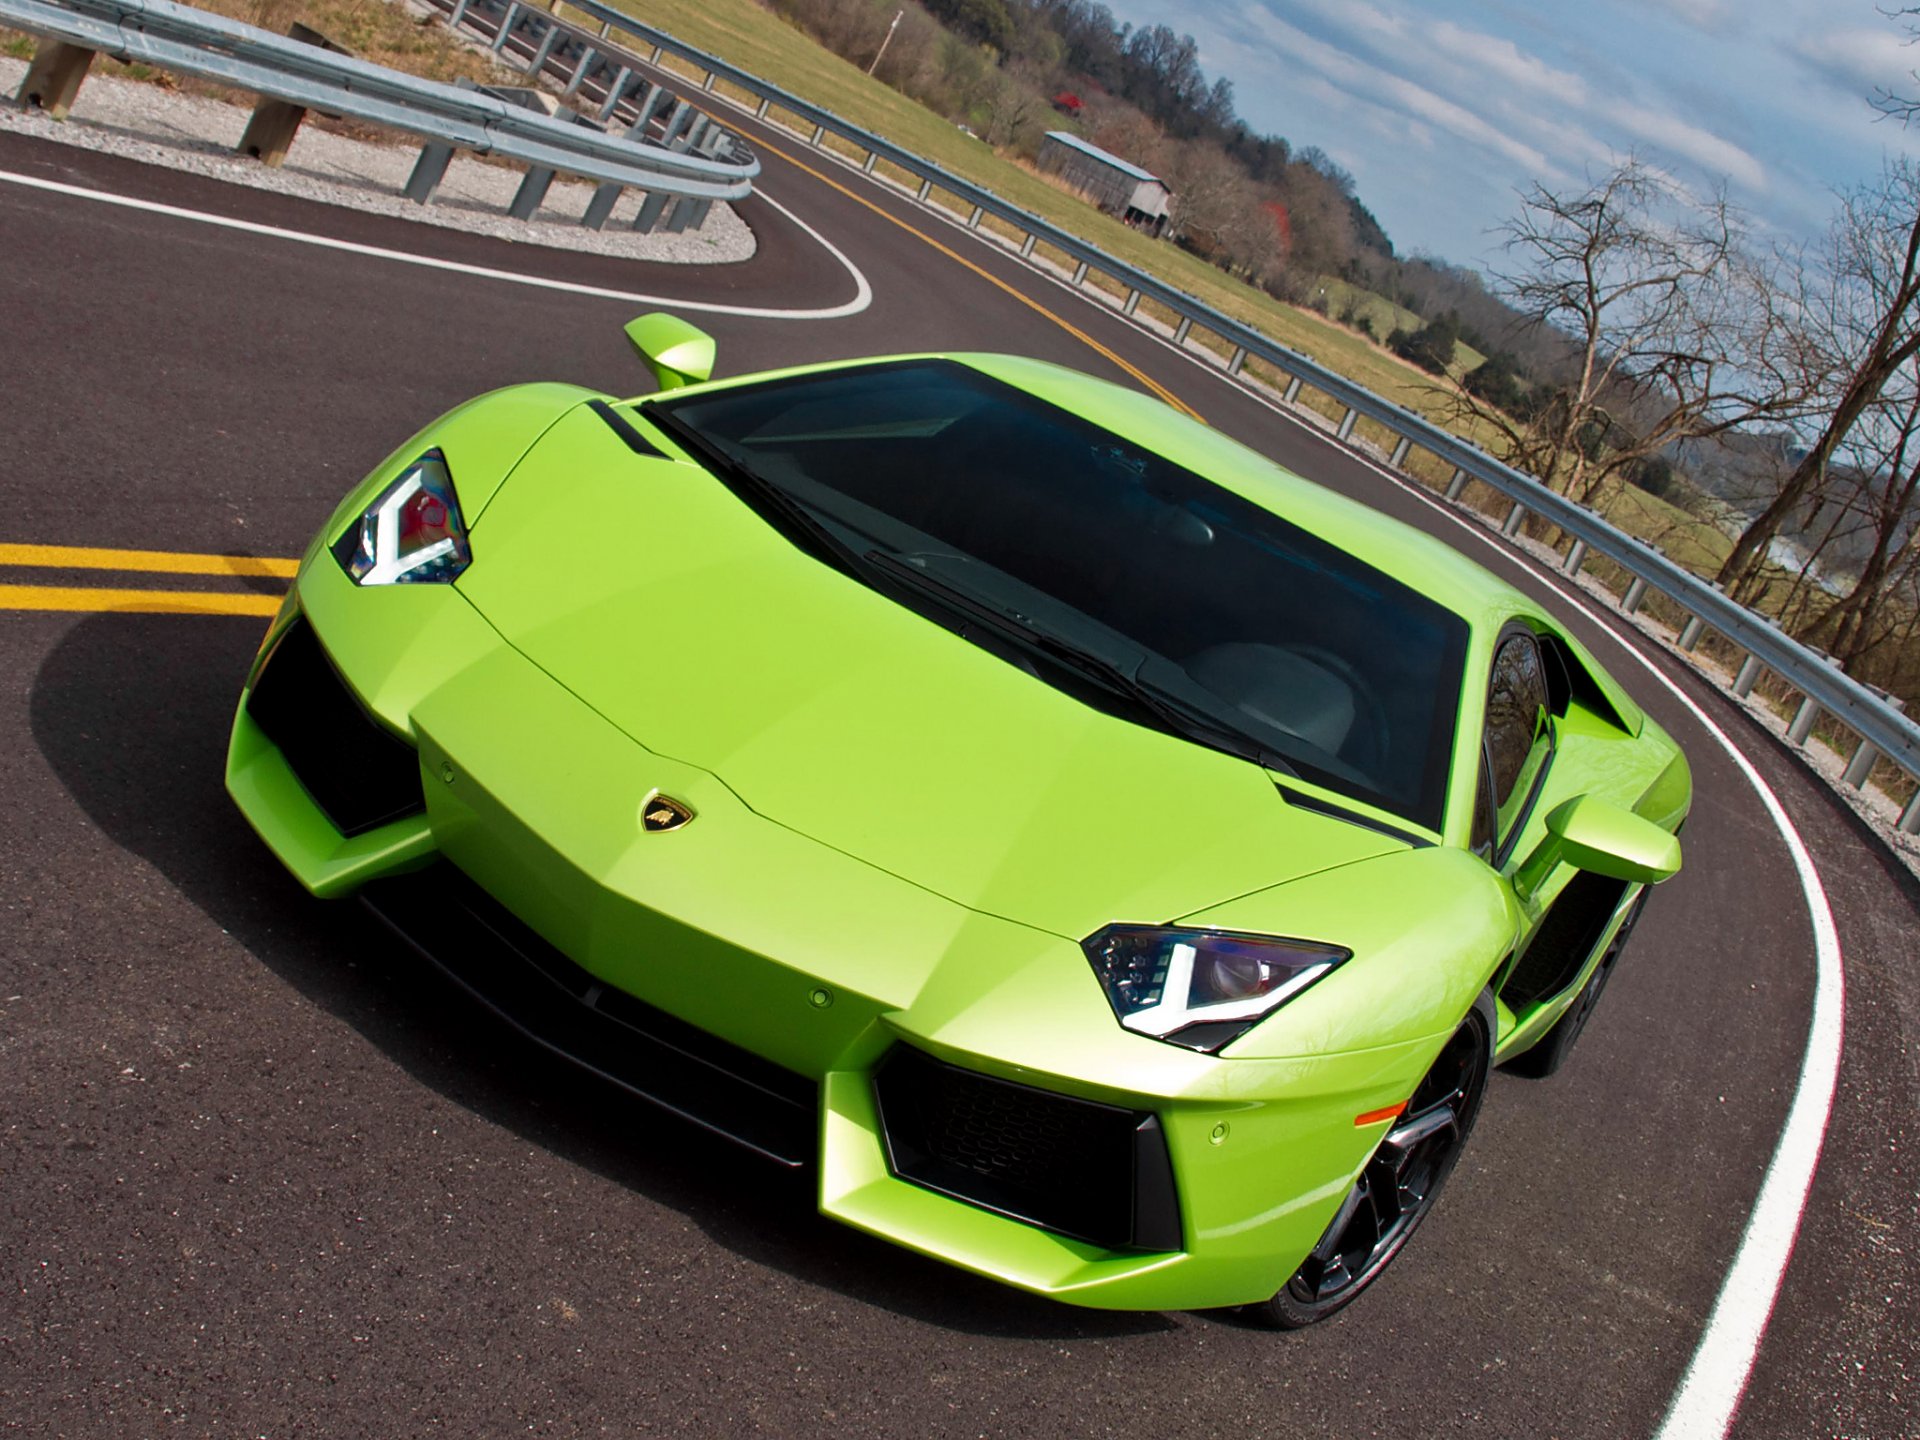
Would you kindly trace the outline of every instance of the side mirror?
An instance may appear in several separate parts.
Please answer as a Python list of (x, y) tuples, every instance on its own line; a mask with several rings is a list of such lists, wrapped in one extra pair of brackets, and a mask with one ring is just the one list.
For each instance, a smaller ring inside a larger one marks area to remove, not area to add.
[(652, 373), (660, 389), (666, 391), (709, 379), (714, 366), (717, 345), (712, 337), (678, 316), (662, 312), (654, 312), (635, 318), (624, 327), (624, 332)]
[(1568, 800), (1546, 815), (1547, 834), (1514, 874), (1514, 886), (1523, 898), (1531, 896), (1559, 864), (1565, 863), (1590, 872), (1631, 883), (1658, 884), (1679, 871), (1682, 857), (1678, 839), (1647, 819), (1588, 794)]

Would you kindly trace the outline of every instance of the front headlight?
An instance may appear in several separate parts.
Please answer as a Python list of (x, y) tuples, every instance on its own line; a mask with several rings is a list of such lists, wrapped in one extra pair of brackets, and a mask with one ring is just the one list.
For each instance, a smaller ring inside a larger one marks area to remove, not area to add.
[(349, 526), (332, 547), (332, 553), (352, 580), (361, 585), (451, 582), (469, 565), (472, 555), (452, 479), (442, 452), (436, 448), (418, 457), (368, 505), (357, 522)]
[(1351, 952), (1339, 947), (1254, 934), (1113, 924), (1082, 943), (1120, 1023), (1128, 1029), (1195, 1050), (1216, 1052), (1351, 956)]

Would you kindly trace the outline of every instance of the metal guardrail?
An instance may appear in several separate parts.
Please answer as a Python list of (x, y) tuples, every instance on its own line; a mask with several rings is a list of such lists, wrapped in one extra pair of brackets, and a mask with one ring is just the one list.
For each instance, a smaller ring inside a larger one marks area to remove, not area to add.
[[(706, 92), (723, 83), (748, 96), (757, 117), (792, 131), (817, 148), (831, 135), (865, 158), (860, 167), (871, 174), (882, 161), (918, 181), (916, 199), (929, 204), (935, 190), (956, 198), (968, 212), (962, 223), (975, 230), (991, 215), (1023, 237), (1008, 245), (1030, 261), (1041, 243), (1068, 258), (1070, 284), (1083, 288), (1094, 273), (1116, 282), (1120, 295), (1092, 292), (1134, 319), (1144, 298), (1176, 317), (1170, 338), (1185, 351), (1214, 359), (1236, 377), (1256, 357), (1286, 377), (1278, 398), (1295, 407), (1304, 388), (1321, 392), (1343, 410), (1335, 434), (1347, 442), (1362, 417), (1388, 433), (1392, 466), (1403, 469), (1412, 449), (1425, 450), (1453, 469), (1445, 496), (1457, 502), (1468, 478), (1488, 486), (1512, 503), (1503, 531), (1513, 537), (1528, 514), (1540, 517), (1571, 538), (1562, 569), (1575, 574), (1590, 555), (1604, 556), (1631, 578), (1618, 604), (1631, 614), (1651, 591), (1666, 596), (1686, 617), (1678, 642), (1690, 652), (1711, 629), (1745, 656), (1730, 690), (1744, 698), (1766, 669), (1803, 697), (1787, 735), (1803, 747), (1822, 713), (1857, 737), (1845, 782), (1862, 787), (1882, 756), (1920, 785), (1920, 727), (1884, 694), (1845, 675), (1832, 663), (1653, 549), (1553, 490), (1402, 406), (1391, 403), (1246, 325), (967, 180), (739, 68), (598, 0), (563, 0), (566, 9), (598, 22), (601, 45), (571, 63), (628, 66), (634, 58), (612, 52), (605, 41), (616, 29), (638, 41), (649, 62), (660, 66), (667, 57), (696, 71)], [(545, 12), (517, 0), (429, 0), (461, 19), (499, 31), (541, 33)], [(1899, 815), (1899, 829), (1920, 834), (1920, 792)], [(1193, 341), (1196, 331), (1216, 337), (1225, 356)]]
[(555, 118), (475, 90), (421, 79), (166, 0), (0, 0), (0, 22), (80, 49), (190, 75), (328, 113), (346, 115), (455, 148), (515, 160), (527, 165), (700, 204), (747, 198), (760, 164), (743, 148), (723, 159)]

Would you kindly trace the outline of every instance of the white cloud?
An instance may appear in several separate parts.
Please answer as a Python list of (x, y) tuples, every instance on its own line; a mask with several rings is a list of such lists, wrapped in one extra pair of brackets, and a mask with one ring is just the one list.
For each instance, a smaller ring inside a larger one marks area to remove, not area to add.
[(1792, 43), (1790, 52), (1841, 89), (1865, 97), (1881, 89), (1905, 94), (1917, 89), (1912, 75), (1920, 54), (1905, 36), (1885, 28), (1825, 29), (1801, 35)]
[(1489, 75), (1514, 86), (1554, 97), (1568, 104), (1585, 105), (1589, 89), (1583, 77), (1554, 67), (1520, 49), (1513, 41), (1470, 30), (1443, 19), (1426, 28), (1426, 41), (1435, 50), (1467, 67), (1483, 81)]
[(1612, 100), (1595, 107), (1595, 113), (1614, 123), (1632, 137), (1671, 152), (1694, 163), (1714, 177), (1724, 177), (1757, 193), (1768, 189), (1768, 173), (1761, 162), (1737, 144), (1679, 119), (1670, 113), (1627, 100)]
[[(1291, 62), (1305, 65), (1350, 95), (1401, 113), (1406, 118), (1402, 133), (1410, 133), (1414, 123), (1424, 124), (1498, 155), (1535, 175), (1559, 170), (1548, 155), (1463, 106), (1407, 78), (1391, 73), (1380, 65), (1311, 36), (1262, 8), (1242, 14), (1250, 29)], [(1356, 6), (1355, 13), (1363, 12), (1369, 27), (1389, 25), (1391, 18), (1369, 6)]]

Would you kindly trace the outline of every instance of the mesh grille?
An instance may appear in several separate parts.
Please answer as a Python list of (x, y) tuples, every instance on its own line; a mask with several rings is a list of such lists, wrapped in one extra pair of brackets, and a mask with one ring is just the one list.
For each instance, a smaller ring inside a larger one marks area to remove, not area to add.
[(371, 718), (342, 682), (307, 620), (298, 617), (277, 642), (248, 697), (247, 712), (280, 752), (312, 799), (345, 837), (359, 834), (424, 808), (415, 750)]
[(1555, 995), (1572, 983), (1591, 954), (1624, 895), (1625, 882), (1582, 871), (1576, 873), (1557, 897), (1500, 992), (1502, 1000), (1515, 1010)]
[(1153, 1115), (1012, 1083), (937, 1061), (905, 1046), (890, 1054), (875, 1079), (892, 1170), (900, 1177), (981, 1206), (1111, 1248), (1178, 1248), (1179, 1230), (1163, 1136)]

